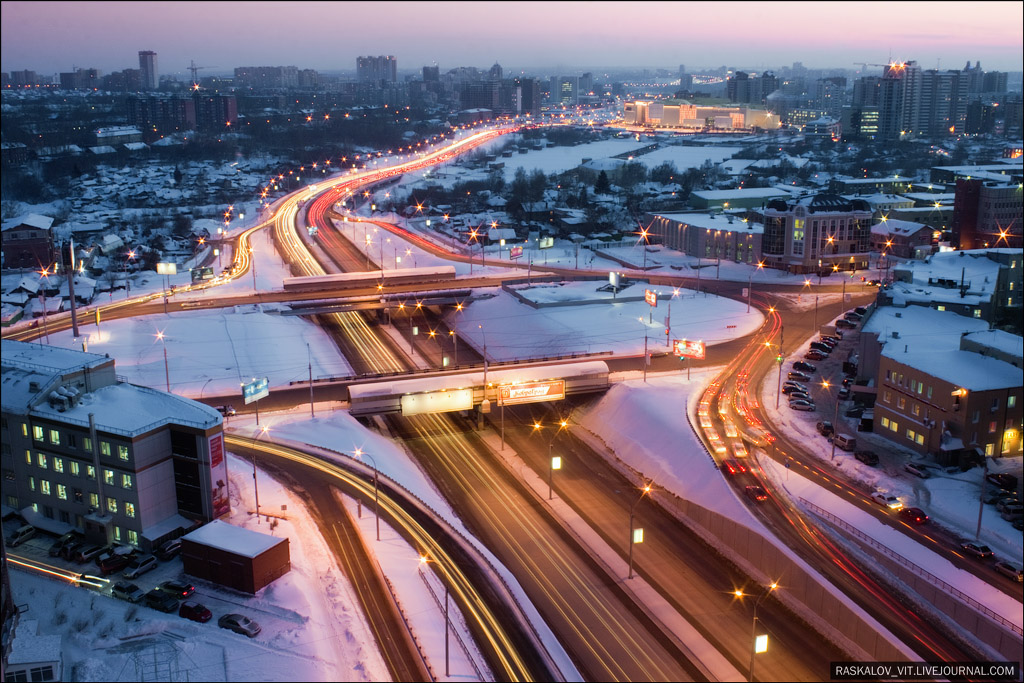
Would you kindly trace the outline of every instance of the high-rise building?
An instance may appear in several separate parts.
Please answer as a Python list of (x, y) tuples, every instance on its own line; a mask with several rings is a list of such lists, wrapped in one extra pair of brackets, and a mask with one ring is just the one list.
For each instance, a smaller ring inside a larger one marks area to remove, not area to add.
[(193, 94), (194, 108), (197, 128), (204, 131), (215, 132), (219, 130), (224, 131), (237, 122), (237, 103), (234, 95), (202, 95), (198, 91)]
[(531, 116), (535, 118), (540, 116), (541, 108), (541, 91), (540, 82), (534, 78), (521, 78), (516, 80), (520, 90), (520, 113)]
[(964, 132), (968, 99), (968, 80), (961, 71), (950, 70), (942, 72), (935, 70), (926, 70), (921, 75), (921, 86), (916, 111), (911, 112), (913, 122), (911, 129), (914, 134), (931, 136), (958, 135)]
[(496, 81), (502, 81), (503, 70), (499, 63), (496, 62), (489, 70), (488, 75), (489, 80)]
[(1024, 242), (1022, 235), (1022, 192), (1020, 184), (976, 179), (959, 178), (956, 182), (956, 189), (952, 222), (952, 241), (960, 249), (1007, 247), (1020, 249)]
[(141, 51), (138, 53), (139, 61), (139, 66), (142, 76), (142, 89), (147, 90), (153, 90), (157, 89), (158, 83), (157, 58), (157, 53), (152, 51)]
[(586, 96), (591, 94), (594, 88), (594, 80), (592, 72), (586, 72), (580, 76), (578, 84), (580, 96)]
[(294, 66), (267, 66), (247, 67), (236, 67), (233, 72), (236, 87), (260, 89), (269, 88), (294, 88), (299, 86), (299, 69)]
[(393, 56), (359, 56), (357, 60), (357, 78), (358, 82), (379, 84), (388, 83), (393, 83), (397, 81), (397, 59)]
[(79, 68), (72, 72), (63, 72), (59, 74), (60, 88), (66, 90), (92, 90), (97, 89), (101, 86), (100, 73), (98, 69), (85, 69)]
[(767, 96), (779, 88), (779, 82), (772, 72), (766, 72), (760, 76), (750, 77), (746, 72), (738, 71), (734, 76), (728, 79), (726, 86), (727, 96), (730, 101), (744, 103), (765, 104)]
[(196, 126), (196, 111), (194, 99), (187, 97), (130, 96), (126, 102), (129, 123), (143, 131), (145, 139), (149, 140), (180, 131), (194, 130)]
[(430, 66), (424, 66), (422, 69), (423, 78), (424, 82), (439, 82), (440, 79), (439, 66), (435, 65)]

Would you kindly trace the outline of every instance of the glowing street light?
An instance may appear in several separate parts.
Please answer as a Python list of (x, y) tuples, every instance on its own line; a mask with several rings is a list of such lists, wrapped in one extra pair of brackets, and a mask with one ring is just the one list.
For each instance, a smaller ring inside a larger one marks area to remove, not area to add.
[(357, 458), (364, 456), (370, 459), (373, 468), (374, 498), (374, 505), (376, 528), (376, 540), (380, 541), (379, 509), (378, 490), (378, 470), (374, 458), (367, 453), (362, 452), (358, 447), (354, 452), (354, 456)]
[[(753, 677), (755, 658), (756, 654), (767, 652), (768, 642), (768, 638), (767, 634), (757, 634), (757, 609), (760, 604), (769, 593), (778, 587), (778, 582), (773, 582), (767, 586), (762, 594), (754, 603), (753, 615), (750, 665), (748, 668), (748, 681), (753, 681)], [(738, 589), (733, 592), (737, 598), (749, 597), (751, 596)]]
[(628, 578), (633, 579), (633, 544), (643, 542), (643, 528), (634, 528), (634, 514), (636, 505), (652, 490), (651, 484), (645, 484), (639, 497), (631, 503), (629, 513), (629, 556), (628, 563), (629, 569)]

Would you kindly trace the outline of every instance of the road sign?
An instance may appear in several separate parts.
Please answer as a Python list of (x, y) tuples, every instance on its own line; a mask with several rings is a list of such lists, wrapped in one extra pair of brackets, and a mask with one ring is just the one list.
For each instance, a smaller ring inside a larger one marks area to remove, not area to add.
[(657, 307), (657, 292), (645, 288), (645, 301), (652, 307)]
[(246, 405), (269, 395), (269, 379), (266, 377), (254, 380), (242, 386), (244, 401)]
[(510, 249), (510, 259), (514, 260), (520, 258), (523, 254), (523, 246), (515, 246)]
[(685, 340), (674, 340), (673, 349), (674, 347), (674, 354), (682, 358), (705, 359), (706, 348), (703, 341), (689, 341)]
[(565, 380), (557, 380), (506, 385), (497, 386), (499, 405), (510, 405), (533, 402), (560, 400), (565, 397)]
[(200, 267), (191, 270), (191, 279), (193, 283), (213, 279), (214, 276), (213, 267)]

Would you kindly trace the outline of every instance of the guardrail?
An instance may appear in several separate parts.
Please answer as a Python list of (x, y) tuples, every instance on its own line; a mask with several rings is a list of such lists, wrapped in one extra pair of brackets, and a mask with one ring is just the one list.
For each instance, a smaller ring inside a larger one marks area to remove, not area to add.
[(805, 505), (815, 514), (847, 532), (874, 549), (915, 574), (942, 591), (954, 597), (998, 624), (1008, 629), (1018, 636), (1024, 637), (1024, 629), (1011, 622), (955, 587), (903, 556), (880, 543), (832, 513), (819, 507), (801, 497), (801, 503)]

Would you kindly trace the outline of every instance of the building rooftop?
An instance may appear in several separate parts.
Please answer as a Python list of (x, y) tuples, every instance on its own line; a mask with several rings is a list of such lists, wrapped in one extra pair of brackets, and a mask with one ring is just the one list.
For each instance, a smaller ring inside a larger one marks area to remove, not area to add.
[(657, 214), (658, 216), (695, 227), (711, 230), (755, 234), (763, 234), (764, 226), (759, 223), (743, 221), (739, 216), (729, 213), (716, 213), (712, 215), (706, 212), (689, 212), (686, 213)]
[(1020, 386), (1020, 369), (1006, 362), (974, 352), (956, 349), (950, 350), (926, 351), (920, 350), (908, 344), (901, 344), (897, 340), (894, 344), (888, 342), (881, 352), (883, 356), (917, 369), (970, 391), (981, 391), (1016, 387)]
[(963, 334), (963, 338), (986, 346), (1018, 358), (1024, 358), (1024, 337), (1001, 330), (991, 329)]
[[(889, 347), (902, 349), (906, 346), (913, 350), (924, 352), (956, 350), (960, 349), (960, 339), (963, 334), (986, 331), (989, 325), (986, 321), (962, 316), (950, 311), (941, 311), (923, 306), (879, 306), (874, 309), (871, 314), (864, 322), (861, 332), (877, 334), (880, 342), (884, 342)], [(899, 336), (893, 337), (893, 332)]]
[(743, 189), (716, 190), (696, 191), (692, 192), (691, 196), (699, 197), (709, 201), (750, 198), (766, 198), (787, 197), (788, 194), (774, 188), (747, 188)]
[(43, 230), (49, 230), (54, 222), (54, 218), (47, 216), (33, 213), (29, 213), (3, 222), (2, 227), (4, 231), (22, 226), (27, 226)]
[(221, 549), (242, 556), (252, 558), (283, 542), (287, 542), (286, 538), (276, 537), (251, 530), (234, 526), (220, 520), (215, 520), (182, 537), (183, 539), (203, 545)]
[(932, 229), (924, 224), (920, 223), (895, 219), (889, 219), (883, 222), (881, 221), (871, 226), (871, 232), (876, 235), (892, 235), (907, 236), (915, 234), (923, 228)]

